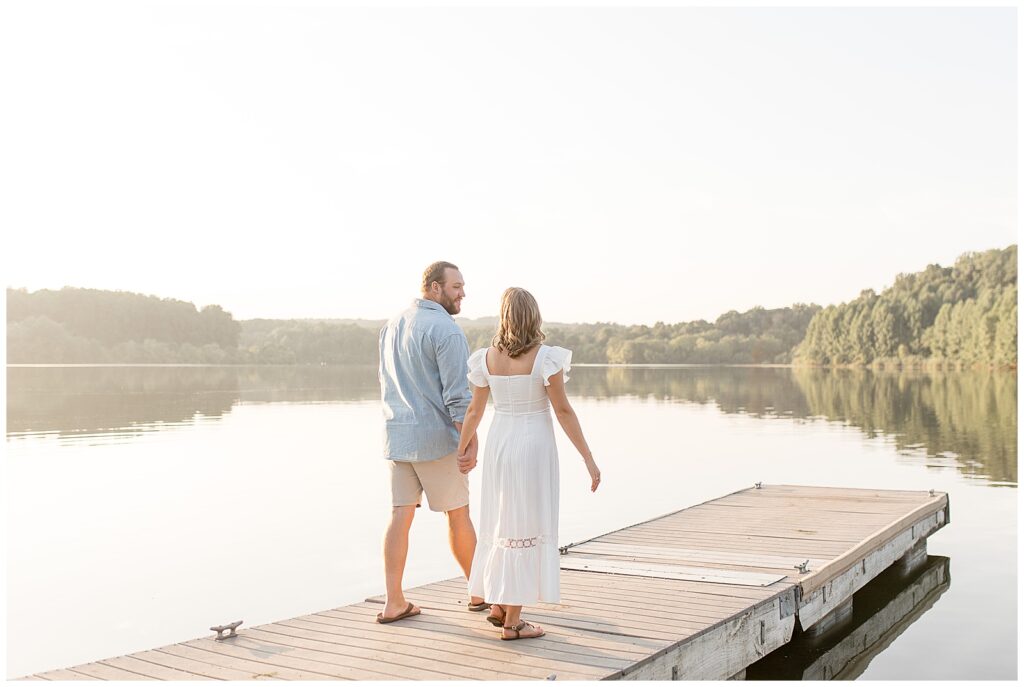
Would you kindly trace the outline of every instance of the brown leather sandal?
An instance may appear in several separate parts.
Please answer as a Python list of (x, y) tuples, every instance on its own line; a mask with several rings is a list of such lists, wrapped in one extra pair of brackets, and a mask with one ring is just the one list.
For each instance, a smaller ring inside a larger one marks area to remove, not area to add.
[(503, 630), (515, 631), (516, 635), (515, 637), (507, 637), (502, 634), (501, 640), (506, 641), (512, 641), (522, 639), (538, 638), (543, 636), (547, 633), (542, 630), (537, 634), (524, 636), (521, 636), (521, 631), (528, 627), (535, 629), (537, 627), (526, 621), (520, 621), (520, 623), (515, 626), (503, 626)]
[(376, 617), (376, 622), (382, 624), (387, 624), (420, 614), (420, 609), (414, 607), (413, 603), (409, 602), (405, 610), (397, 616), (393, 617), (387, 617), (383, 616), (383, 613), (378, 613)]
[(496, 608), (502, 609), (502, 613), (500, 617), (493, 614), (493, 612), (486, 617), (486, 620), (495, 627), (503, 627), (504, 620), (505, 614), (504, 610), (499, 604), (495, 604), (491, 606)]

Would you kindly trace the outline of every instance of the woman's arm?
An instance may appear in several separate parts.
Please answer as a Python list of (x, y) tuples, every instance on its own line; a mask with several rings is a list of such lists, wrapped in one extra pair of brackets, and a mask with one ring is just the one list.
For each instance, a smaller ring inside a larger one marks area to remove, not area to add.
[(595, 463), (592, 454), (584, 436), (578, 419), (566, 395), (562, 370), (560, 369), (548, 378), (549, 384), (546, 389), (550, 401), (559, 423), (584, 460), (592, 481), (591, 491), (595, 491), (599, 485), (601, 477), (600, 472)]
[(460, 456), (465, 454), (475, 436), (476, 431), (483, 416), (489, 395), (489, 387), (472, 385), (473, 394), (463, 422), (460, 433), (460, 440), (458, 450)]

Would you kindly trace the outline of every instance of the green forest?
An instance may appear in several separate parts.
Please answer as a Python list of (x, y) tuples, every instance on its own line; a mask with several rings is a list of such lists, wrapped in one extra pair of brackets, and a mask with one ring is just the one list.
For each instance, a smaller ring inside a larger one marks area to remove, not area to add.
[(1006, 249), (966, 254), (960, 257), (952, 267), (930, 265), (922, 272), (898, 275), (893, 286), (879, 294), (867, 289), (851, 302), (824, 308), (811, 320), (803, 340), (794, 353), (794, 362), (818, 365), (875, 365), (926, 363), (964, 365), (1015, 366), (1017, 361), (1017, 246), (1013, 245)]
[[(1017, 352), (1017, 252), (1015, 244), (1005, 249), (965, 254), (950, 268), (932, 264), (919, 273), (897, 275), (894, 284), (879, 294), (867, 289), (851, 302), (825, 307), (805, 303), (777, 309), (754, 308), (742, 313), (731, 310), (714, 320), (627, 326), (613, 323), (545, 324), (548, 341), (572, 349), (577, 363), (646, 364), (793, 364), (815, 366), (903, 366), (1016, 367)], [(58, 290), (7, 289), (7, 363), (328, 364), (373, 364), (377, 358), (377, 333), (385, 320), (236, 320), (218, 304), (199, 308), (186, 301), (124, 292), (66, 287)], [(473, 349), (487, 345), (495, 329), (494, 318), (458, 319)]]

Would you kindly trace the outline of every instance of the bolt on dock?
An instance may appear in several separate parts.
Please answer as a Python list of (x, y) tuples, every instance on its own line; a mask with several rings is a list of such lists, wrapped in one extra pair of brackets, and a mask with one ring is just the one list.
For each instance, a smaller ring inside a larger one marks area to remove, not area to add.
[(791, 641), (797, 631), (805, 639), (824, 635), (852, 618), (854, 593), (893, 565), (903, 569), (920, 568), (927, 560), (926, 538), (949, 522), (949, 497), (942, 492), (881, 490), (758, 484), (753, 487), (582, 542), (561, 547), (561, 603), (526, 607), (523, 616), (545, 627), (546, 637), (503, 643), (481, 613), (466, 612), (466, 585), (461, 576), (411, 589), (406, 596), (423, 610), (420, 615), (386, 626), (374, 622), (383, 597), (310, 615), (250, 628), (219, 626), (217, 635), (22, 678), (48, 680), (136, 680), (271, 679), (294, 680), (380, 679), (593, 680), (603, 679), (714, 680), (743, 678), (747, 667)]

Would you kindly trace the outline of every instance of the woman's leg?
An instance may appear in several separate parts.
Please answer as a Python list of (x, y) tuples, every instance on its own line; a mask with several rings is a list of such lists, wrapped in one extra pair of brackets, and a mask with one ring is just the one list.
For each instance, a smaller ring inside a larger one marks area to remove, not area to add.
[(522, 606), (505, 605), (501, 607), (505, 610), (502, 636), (506, 638), (528, 638), (537, 637), (543, 635), (544, 631), (541, 627), (527, 623), (519, 631), (512, 629), (519, 626), (521, 622), (521, 614)]

